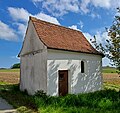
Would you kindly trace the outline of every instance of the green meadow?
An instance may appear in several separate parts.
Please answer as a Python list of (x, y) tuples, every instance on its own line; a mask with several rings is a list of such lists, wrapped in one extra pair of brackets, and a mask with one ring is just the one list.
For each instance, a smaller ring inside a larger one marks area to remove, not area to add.
[[(0, 96), (4, 98), (17, 109), (18, 113), (97, 113), (95, 112), (102, 113), (120, 113), (120, 79), (116, 81), (113, 80), (109, 81), (106, 80), (104, 83), (103, 90), (90, 93), (82, 94), (73, 95), (75, 94), (69, 94), (63, 97), (57, 97), (47, 96), (44, 92), (40, 91), (38, 91), (35, 95), (31, 96), (27, 94), (27, 91), (21, 92), (19, 89), (19, 83), (15, 84), (14, 84), (4, 81), (4, 79), (0, 81)], [(1, 69), (0, 72), (0, 74), (3, 74), (4, 72), (4, 76), (7, 75), (7, 79), (8, 78), (12, 76), (6, 74), (13, 74), (20, 71), (19, 69)], [(113, 68), (104, 68), (103, 71), (103, 77), (105, 72), (106, 76), (110, 74), (114, 75), (115, 74), (116, 76), (116, 70)], [(1, 75), (0, 75), (1, 77), (3, 76)]]

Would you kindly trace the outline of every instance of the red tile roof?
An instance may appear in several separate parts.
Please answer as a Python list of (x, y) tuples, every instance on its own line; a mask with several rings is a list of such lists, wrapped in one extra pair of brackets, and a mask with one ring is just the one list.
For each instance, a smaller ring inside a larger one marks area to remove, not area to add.
[(85, 53), (98, 54), (103, 55), (100, 53), (91, 46), (91, 44), (90, 44), (82, 33), (82, 32), (68, 28), (61, 26), (57, 25), (47, 22), (37, 19), (33, 17), (30, 17), (30, 19), (32, 22), (34, 26), (36, 31), (39, 38), (48, 48), (53, 49), (57, 49), (70, 51), (81, 52)]

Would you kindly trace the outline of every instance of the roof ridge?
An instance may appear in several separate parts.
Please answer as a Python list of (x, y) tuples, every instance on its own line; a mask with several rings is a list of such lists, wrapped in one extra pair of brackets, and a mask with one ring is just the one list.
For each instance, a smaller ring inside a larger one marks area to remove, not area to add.
[[(54, 25), (58, 27), (61, 27), (66, 29), (71, 30), (82, 33), (83, 35), (82, 31), (77, 30), (70, 28), (69, 28), (65, 26), (60, 25), (46, 21), (39, 19), (35, 17), (29, 16), (29, 19), (33, 21), (37, 21), (37, 22), (41, 21), (45, 23)], [(36, 20), (33, 20), (34, 19)]]

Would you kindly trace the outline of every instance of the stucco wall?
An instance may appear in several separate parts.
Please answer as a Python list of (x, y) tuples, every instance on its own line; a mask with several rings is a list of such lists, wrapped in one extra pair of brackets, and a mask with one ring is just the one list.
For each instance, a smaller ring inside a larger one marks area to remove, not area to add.
[[(99, 90), (102, 88), (102, 82), (101, 71), (102, 57), (99, 55), (88, 54), (72, 52), (53, 50), (49, 49), (48, 52), (47, 70), (48, 73), (47, 74), (48, 83), (47, 84), (47, 94), (52, 95), (58, 95), (58, 70), (67, 70), (69, 71), (68, 78), (68, 87), (69, 93), (76, 93), (74, 94), (85, 92), (90, 92), (94, 91)], [(85, 73), (81, 73), (81, 61), (82, 59), (85, 63)]]
[(32, 23), (30, 22), (29, 21), (28, 30), (26, 34), (25, 40), (24, 41), (22, 50), (20, 54), (21, 67), (20, 72), (21, 70), (20, 76), (21, 74), (20, 79), (20, 89), (23, 90), (27, 90), (29, 94), (33, 94), (38, 90), (44, 90), (46, 93), (47, 87), (47, 70), (46, 72), (47, 68), (47, 49), (45, 45), (40, 41), (36, 33)]

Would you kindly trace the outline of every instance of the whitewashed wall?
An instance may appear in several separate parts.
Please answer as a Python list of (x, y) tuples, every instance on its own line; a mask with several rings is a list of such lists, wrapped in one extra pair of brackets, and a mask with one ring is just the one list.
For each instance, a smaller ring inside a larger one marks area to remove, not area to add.
[[(48, 72), (47, 75), (48, 82), (47, 83), (47, 94), (57, 96), (58, 94), (58, 70), (67, 70), (69, 71), (68, 78), (68, 87), (69, 93), (74, 94), (85, 92), (90, 92), (94, 91), (99, 90), (102, 88), (102, 78), (101, 73), (102, 57), (99, 55), (88, 54), (82, 53), (70, 52), (58, 50), (53, 50), (49, 49), (48, 51), (47, 72)], [(85, 63), (85, 73), (81, 73), (81, 61), (82, 59)]]
[[(101, 89), (102, 85), (101, 69), (102, 57), (99, 55), (88, 54), (82, 53), (72, 52), (57, 50), (47, 49), (47, 47), (42, 43), (37, 35), (33, 25), (31, 21), (30, 21), (28, 26), (28, 30), (26, 34), (25, 41), (24, 41), (22, 50), (20, 54), (21, 67), (20, 72), (21, 70), (20, 83), (20, 89), (23, 90), (27, 90), (29, 94), (33, 94), (38, 90), (45, 90), (43, 91), (48, 93), (46, 94), (57, 96), (58, 94), (58, 70), (67, 70), (69, 71), (68, 75), (69, 83), (68, 89), (69, 87), (69, 93), (76, 93), (89, 92), (99, 90)], [(81, 60), (84, 60), (86, 65), (85, 72), (83, 75), (81, 72)]]
[(28, 31), (27, 31), (23, 46), (22, 50), (20, 54), (21, 67), (20, 72), (20, 88), (22, 91), (27, 90), (29, 94), (33, 94), (38, 90), (45, 90), (43, 91), (47, 92), (47, 70), (47, 49), (44, 45), (39, 39), (37, 35), (33, 26), (31, 20), (28, 26)]

